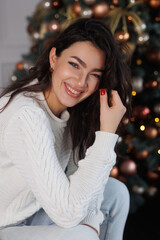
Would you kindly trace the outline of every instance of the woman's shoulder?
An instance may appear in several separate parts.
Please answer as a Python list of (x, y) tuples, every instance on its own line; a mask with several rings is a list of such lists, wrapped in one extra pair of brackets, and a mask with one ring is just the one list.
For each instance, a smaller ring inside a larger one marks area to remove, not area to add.
[[(43, 94), (40, 92), (31, 92), (23, 91), (25, 92), (21, 92), (14, 96), (6, 107), (4, 111), (2, 112), (9, 112), (13, 111), (16, 112), (20, 109), (24, 107), (32, 107), (32, 108), (36, 107), (40, 108), (40, 105), (38, 103), (38, 97), (41, 98), (42, 98)], [(0, 98), (0, 109), (4, 109), (2, 108), (7, 104), (10, 99), (11, 95), (14, 92), (10, 92), (4, 95), (4, 96)], [(26, 86), (31, 85), (37, 83), (37, 81), (39, 80), (35, 79), (33, 81), (26, 85)]]
[[(22, 92), (22, 93), (17, 94), (10, 102), (5, 109), (5, 110), (9, 109), (9, 110), (13, 109), (14, 111), (18, 111), (19, 109), (23, 107), (28, 107), (26, 106), (36, 108), (36, 107), (40, 108), (39, 104), (38, 103), (36, 98), (35, 98), (33, 93), (26, 92)], [(7, 102), (8, 102), (10, 98), (10, 94), (9, 93), (5, 95), (1, 98), (0, 99), (0, 108), (3, 108)]]
[[(11, 100), (11, 101), (6, 107), (0, 114), (0, 123), (2, 127), (3, 123), (7, 121), (8, 122), (12, 119), (20, 114), (21, 114), (21, 112), (27, 111), (28, 114), (34, 115), (35, 118), (36, 116), (36, 112), (40, 114), (37, 115), (39, 115), (45, 112), (44, 111), (38, 102), (39, 101), (35, 98), (33, 93), (30, 94), (29, 92), (25, 93), (21, 92), (23, 93), (20, 93)], [(2, 108), (8, 101), (10, 97), (8, 93), (7, 95), (4, 95), (0, 100), (0, 108)]]

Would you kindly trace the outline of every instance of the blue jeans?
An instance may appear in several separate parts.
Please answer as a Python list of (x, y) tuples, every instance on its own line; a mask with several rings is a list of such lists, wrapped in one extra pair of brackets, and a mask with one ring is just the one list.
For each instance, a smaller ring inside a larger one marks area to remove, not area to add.
[(129, 194), (127, 189), (125, 185), (121, 182), (113, 178), (109, 178), (104, 191), (104, 199), (101, 205), (101, 209), (105, 217), (103, 222), (100, 227), (100, 234), (99, 238), (94, 230), (87, 226), (83, 225), (79, 225), (75, 227), (67, 229), (57, 226), (48, 216), (43, 209), (41, 209), (21, 224), (17, 226), (8, 227), (4, 229), (0, 230), (0, 240), (29, 240), (27, 239), (36, 240), (82, 240), (80, 239), (87, 240), (122, 240), (125, 225), (128, 214), (129, 208)]

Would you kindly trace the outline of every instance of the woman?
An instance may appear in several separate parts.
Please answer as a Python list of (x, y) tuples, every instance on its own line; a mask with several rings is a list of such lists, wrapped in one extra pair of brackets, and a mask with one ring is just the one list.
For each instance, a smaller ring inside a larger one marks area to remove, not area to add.
[(16, 82), (7, 88), (1, 95), (0, 104), (1, 109), (0, 118), (0, 144), (1, 148), (0, 169), (0, 228), (0, 240), (8, 240), (43, 239), (47, 240), (80, 239), (112, 239), (117, 240), (122, 239), (124, 227), (128, 212), (129, 204), (128, 192), (125, 186), (118, 181), (109, 177), (110, 172), (116, 161), (116, 156), (114, 148), (118, 138), (118, 132), (122, 124), (123, 118), (130, 116), (131, 108), (131, 88), (129, 80), (129, 71), (122, 59), (119, 49), (111, 33), (105, 25), (97, 20), (83, 18), (78, 20), (64, 30), (52, 44), (39, 58), (37, 62), (25, 79)]

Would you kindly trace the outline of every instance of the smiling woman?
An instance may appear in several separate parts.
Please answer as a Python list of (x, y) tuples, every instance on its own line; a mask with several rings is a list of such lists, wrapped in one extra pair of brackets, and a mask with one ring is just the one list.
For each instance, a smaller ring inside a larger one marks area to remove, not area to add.
[(101, 21), (83, 18), (78, 20), (65, 29), (43, 54), (39, 58), (27, 77), (12, 84), (1, 94), (0, 103), (1, 112), (0, 117), (0, 177), (0, 240), (24, 240), (28, 239), (43, 240), (82, 240), (99, 240), (122, 240), (124, 228), (129, 208), (129, 195), (126, 186), (117, 180), (110, 178), (110, 172), (116, 161), (115, 145), (120, 134), (120, 128), (123, 124), (123, 118), (131, 116), (131, 89), (129, 69), (123, 60), (119, 49), (110, 31)]

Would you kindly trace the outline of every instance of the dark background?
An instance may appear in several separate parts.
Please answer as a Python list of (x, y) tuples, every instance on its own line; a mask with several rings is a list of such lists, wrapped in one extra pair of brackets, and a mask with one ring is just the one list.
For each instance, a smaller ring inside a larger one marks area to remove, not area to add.
[(160, 240), (160, 192), (159, 190), (157, 194), (155, 197), (147, 199), (146, 202), (143, 207), (139, 208), (137, 212), (133, 214), (129, 214), (127, 220), (124, 232), (124, 240)]

